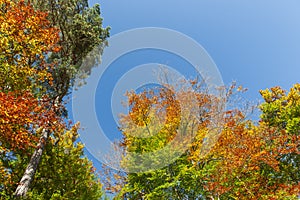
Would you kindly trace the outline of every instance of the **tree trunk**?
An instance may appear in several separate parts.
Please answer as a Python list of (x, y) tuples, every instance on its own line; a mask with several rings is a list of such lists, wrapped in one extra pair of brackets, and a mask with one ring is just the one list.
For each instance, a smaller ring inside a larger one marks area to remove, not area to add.
[(48, 132), (45, 128), (44, 130), (43, 128), (42, 135), (39, 140), (38, 144), (33, 154), (22, 178), (15, 192), (15, 197), (19, 198), (21, 197), (25, 197), (28, 190), (31, 182), (34, 178), (38, 165), (41, 159), (44, 148), (46, 143), (48, 139)]

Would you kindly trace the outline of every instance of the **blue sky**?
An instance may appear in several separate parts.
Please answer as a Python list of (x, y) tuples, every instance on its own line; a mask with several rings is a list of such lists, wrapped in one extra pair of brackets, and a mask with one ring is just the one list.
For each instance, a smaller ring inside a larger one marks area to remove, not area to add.
[(165, 0), (153, 0), (149, 1), (143, 0), (108, 0), (98, 1), (92, 0), (89, 4), (100, 3), (105, 26), (112, 26), (111, 35), (133, 28), (148, 27), (160, 27), (167, 28), (179, 31), (193, 38), (205, 48), (217, 65), (222, 75), (224, 82), (228, 85), (231, 81), (235, 80), (249, 89), (249, 94), (251, 98), (259, 98), (258, 90), (264, 88), (279, 85), (285, 88), (291, 87), (293, 83), (299, 82), (300, 62), (300, 1), (296, 0), (278, 1), (280, 0), (227, 0), (223, 1), (217, 0), (187, 0), (183, 1)]
[[(89, 0), (90, 5), (100, 3), (104, 26), (111, 26), (111, 35), (134, 28), (155, 27), (168, 28), (182, 33), (192, 38), (204, 47), (216, 64), (226, 85), (234, 81), (249, 89), (245, 97), (251, 100), (260, 100), (259, 90), (274, 86), (280, 86), (287, 90), (295, 83), (299, 82), (300, 68), (300, 0), (281, 1), (277, 0), (197, 0), (153, 0), (149, 1), (143, 0)], [(109, 109), (111, 91), (116, 81), (113, 74), (123, 73), (121, 65), (135, 66), (136, 62), (140, 64), (149, 62), (156, 55), (157, 61), (166, 64), (175, 64), (178, 60), (167, 54), (154, 53), (150, 51), (138, 52), (133, 58), (129, 53), (125, 58), (120, 58), (101, 81), (106, 83), (106, 87), (101, 86), (97, 89), (96, 100), (97, 116), (105, 131), (111, 133), (108, 137), (112, 140), (118, 137), (117, 128)], [(100, 164), (93, 159), (96, 165)]]

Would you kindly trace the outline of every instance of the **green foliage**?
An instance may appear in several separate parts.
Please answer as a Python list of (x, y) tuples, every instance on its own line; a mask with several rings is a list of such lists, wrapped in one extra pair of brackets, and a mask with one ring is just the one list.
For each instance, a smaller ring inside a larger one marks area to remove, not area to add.
[(280, 161), (280, 172), (274, 172), (274, 176), (282, 180), (283, 183), (292, 184), (299, 184), (300, 176), (300, 172), (299, 168), (300, 164), (300, 147), (299, 143), (300, 135), (300, 84), (295, 84), (288, 93), (284, 90), (279, 87), (275, 87), (270, 89), (262, 90), (261, 93), (265, 101), (261, 106), (262, 113), (261, 117), (263, 122), (269, 126), (275, 128), (278, 132), (285, 133), (286, 137), (281, 146), (285, 151), (278, 156), (278, 160)]
[(282, 89), (279, 87), (275, 87), (270, 90), (266, 90), (260, 91), (265, 101), (260, 107), (263, 113), (261, 117), (263, 121), (267, 123), (271, 126), (277, 127), (283, 130), (286, 130), (288, 134), (296, 135), (300, 135), (300, 84), (295, 84), (290, 90), (288, 94)]
[[(147, 166), (152, 166), (152, 162), (161, 161), (160, 156), (168, 160), (168, 155), (150, 154), (149, 158), (142, 160), (142, 156), (132, 156), (129, 152), (135, 152), (140, 155), (161, 149), (174, 138), (174, 132), (186, 134), (180, 140), (182, 145), (195, 126), (197, 131), (194, 138), (187, 149), (173, 162), (162, 167), (148, 171), (132, 172), (125, 175), (120, 173), (113, 173), (114, 177), (109, 184), (105, 183), (109, 191), (116, 192), (116, 199), (232, 199), (297, 199), (300, 189), (299, 178), (299, 125), (300, 85), (296, 84), (288, 93), (277, 87), (260, 92), (265, 100), (260, 106), (262, 111), (261, 120), (258, 125), (245, 118), (245, 113), (240, 110), (242, 108), (224, 111), (220, 126), (221, 134), (215, 141), (214, 146), (207, 154), (203, 154), (203, 143), (211, 133), (210, 124), (215, 124), (211, 117), (217, 113), (222, 113), (211, 103), (215, 101), (212, 95), (208, 98), (203, 92), (194, 91), (193, 95), (197, 97), (199, 107), (204, 109), (200, 112), (202, 118), (197, 121), (193, 121), (194, 112), (190, 108), (188, 113), (181, 103), (189, 105), (188, 101), (181, 99), (180, 110), (176, 101), (182, 96), (187, 96), (188, 90), (180, 91), (169, 95), (164, 91), (157, 92), (152, 91), (140, 94), (130, 93), (129, 98), (130, 111), (128, 115), (122, 117), (121, 126), (124, 138), (120, 145), (125, 151), (121, 164), (131, 170), (137, 169), (136, 163), (141, 162), (138, 166), (141, 170), (145, 170)], [(236, 86), (231, 86), (226, 93), (231, 95)], [(184, 129), (178, 124), (185, 124)]]
[[(75, 200), (80, 199), (84, 200), (87, 199), (96, 200), (103, 196), (102, 184), (100, 183), (98, 175), (95, 171), (95, 169), (90, 161), (84, 156), (83, 149), (84, 146), (80, 143), (75, 143), (78, 137), (77, 128), (79, 127), (76, 125), (69, 130), (64, 130), (58, 141), (51, 137), (51, 141), (47, 145), (35, 176), (35, 178), (30, 187), (31, 188), (27, 195), (27, 199), (38, 200), (53, 199), (73, 199)], [(23, 173), (23, 171), (29, 161), (30, 157), (15, 153), (16, 159), (15, 159), (9, 163), (10, 168), (13, 173), (11, 178), (11, 182), (15, 187)], [(7, 196), (8, 200), (13, 198), (14, 188), (11, 184), (5, 191), (2, 191), (2, 197)]]
[(0, 0), (0, 19), (1, 23), (0, 28), (0, 90), (5, 92), (10, 91), (21, 92), (27, 90), (40, 94), (46, 91), (42, 86), (43, 83), (52, 84), (52, 78), (48, 71), (52, 68), (51, 63), (45, 64), (45, 55), (50, 51), (54, 51), (57, 46), (58, 39), (58, 30), (49, 24), (46, 13), (34, 10), (31, 5), (27, 5), (22, 1), (16, 1)]
[(59, 139), (59, 141), (53, 142), (55, 144), (48, 144), (33, 183), (32, 184), (32, 189), (29, 193), (30, 199), (39, 199), (37, 198), (46, 199), (83, 199), (81, 200), (90, 199), (98, 199), (103, 195), (102, 191), (102, 187), (97, 174), (91, 163), (87, 158), (83, 156), (83, 145), (80, 143), (74, 144), (78, 136), (76, 128), (73, 127), (72, 129), (65, 132)]
[[(83, 145), (74, 141), (78, 138), (76, 125), (70, 129), (66, 127), (64, 121), (66, 116), (65, 109), (62, 103), (74, 81), (75, 77), (83, 73), (90, 73), (91, 68), (100, 60), (101, 53), (106, 44), (106, 39), (109, 35), (109, 28), (103, 28), (99, 5), (89, 8), (87, 1), (75, 0), (62, 1), (58, 0), (42, 1), (10, 0), (0, 0), (0, 103), (0, 140), (0, 199), (14, 199), (14, 193), (35, 149), (43, 130), (47, 130), (50, 140), (44, 141), (46, 145), (43, 155), (27, 196), (28, 199), (98, 199), (103, 195), (102, 188), (91, 162), (83, 156)], [(90, 65), (80, 68), (82, 62), (85, 57), (90, 57)], [(96, 55), (88, 55), (95, 46), (102, 50)]]
[[(61, 50), (57, 52), (52, 52), (49, 55), (49, 62), (56, 62), (57, 66), (52, 73), (54, 78), (53, 82), (54, 84), (48, 88), (53, 93), (52, 96), (59, 96), (61, 101), (64, 96), (69, 92), (69, 88), (74, 85), (74, 78), (85, 78), (86, 74), (90, 74), (92, 67), (95, 67), (100, 62), (103, 49), (107, 44), (106, 39), (109, 35), (110, 27), (104, 28), (102, 26), (102, 19), (100, 15), (100, 5), (97, 4), (89, 8), (87, 0), (53, 0), (45, 1), (33, 0), (33, 4), (36, 9), (48, 12), (48, 18), (52, 26), (60, 28), (60, 39), (59, 43)], [(92, 55), (90, 52), (96, 47), (99, 51)], [(84, 59), (90, 60), (86, 62), (84, 66), (81, 65)]]

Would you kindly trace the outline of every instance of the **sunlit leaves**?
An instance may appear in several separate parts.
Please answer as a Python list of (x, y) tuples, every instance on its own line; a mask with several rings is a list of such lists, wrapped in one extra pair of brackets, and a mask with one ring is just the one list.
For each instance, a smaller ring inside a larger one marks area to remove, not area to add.
[(296, 101), (299, 94), (297, 91), (297, 85), (295, 85), (288, 94), (278, 86), (268, 90), (260, 91), (265, 101), (261, 106), (262, 112), (262, 119), (257, 126), (252, 122), (244, 119), (240, 111), (231, 111), (226, 114), (226, 122), (218, 142), (210, 153), (211, 157), (215, 158), (215, 162), (214, 170), (210, 171), (205, 188), (211, 192), (211, 196), (220, 197), (226, 199), (230, 198), (239, 199), (247, 197), (247, 199), (296, 199), (300, 189), (299, 184), (299, 138), (297, 134), (298, 126), (294, 132), (289, 130), (287, 124), (295, 121), (299, 116), (297, 109), (300, 103)]
[(78, 132), (79, 124), (76, 124), (68, 130), (62, 130), (60, 138), (52, 138), (50, 143), (47, 145), (34, 181), (32, 184), (33, 188), (28, 195), (31, 199), (95, 199), (99, 199), (102, 195), (102, 186), (91, 162), (87, 158), (83, 157), (83, 144), (79, 143), (75, 144), (75, 142), (78, 138)]
[[(92, 10), (88, 6), (87, 1), (39, 1), (15, 0), (0, 0), (0, 110), (0, 196), (9, 199), (15, 198), (13, 194), (22, 176), (34, 150), (40, 148), (42, 143), (46, 145), (46, 151), (33, 183), (30, 187), (31, 191), (28, 197), (30, 199), (97, 199), (102, 195), (101, 185), (98, 180), (94, 169), (89, 161), (83, 157), (83, 145), (79, 143), (75, 145), (75, 141), (78, 137), (77, 130), (77, 125), (69, 129), (64, 123), (65, 110), (62, 100), (66, 95), (76, 73), (72, 65), (79, 64), (82, 60), (93, 47), (99, 45), (105, 45), (105, 40), (108, 35), (108, 29), (102, 29), (102, 20), (100, 16), (100, 8), (96, 5)], [(45, 139), (38, 143), (39, 137), (46, 131), (50, 137), (49, 142)], [(72, 28), (68, 27), (72, 20)], [(63, 9), (60, 5), (64, 5)]]
[(38, 102), (30, 93), (26, 93), (21, 96), (17, 96), (11, 92), (7, 93), (0, 92), (0, 136), (2, 145), (12, 149), (20, 148), (21, 149), (27, 148), (29, 146), (33, 146), (36, 141), (38, 136), (28, 131), (39, 118), (38, 114), (43, 112), (42, 107), (38, 106)]
[[(150, 151), (162, 148), (174, 138), (167, 140), (157, 135), (165, 134), (171, 136), (175, 133), (185, 132), (187, 137), (196, 126), (196, 133), (191, 143), (184, 153), (173, 162), (165, 167), (148, 172), (130, 173), (125, 176), (119, 173), (116, 179), (115, 185), (109, 184), (108, 190), (116, 191), (117, 187), (119, 191), (117, 198), (146, 199), (257, 199), (297, 199), (300, 190), (299, 179), (299, 103), (299, 84), (297, 84), (287, 93), (279, 87), (272, 88), (261, 92), (265, 102), (261, 104), (262, 115), (259, 123), (247, 119), (243, 108), (238, 107), (223, 112), (213, 103), (219, 99), (202, 92), (193, 91), (200, 108), (196, 114), (192, 108), (185, 110), (182, 102), (190, 105), (186, 99), (179, 104), (172, 104), (188, 91), (173, 92), (170, 99), (164, 92), (151, 91), (138, 94), (130, 93), (129, 100), (130, 110), (129, 115), (122, 117), (122, 125), (132, 124), (129, 129), (128, 126), (122, 127), (124, 137), (124, 141), (121, 145), (127, 150), (143, 153), (144, 148)], [(229, 98), (234, 92), (243, 90), (242, 88), (232, 85), (226, 93)], [(203, 153), (207, 140), (213, 137), (214, 143), (207, 153)], [(157, 134), (147, 138), (142, 128), (147, 127), (151, 130), (155, 130)], [(218, 138), (214, 136), (212, 127), (218, 127), (221, 132)], [(186, 120), (186, 131), (181, 130), (179, 125)], [(216, 113), (223, 117), (216, 118), (224, 123), (213, 120)], [(166, 114), (174, 108), (171, 115)], [(185, 142), (184, 136), (181, 142)], [(193, 123), (193, 119), (198, 119)]]
[[(156, 168), (151, 171), (136, 173), (129, 173), (127, 178), (124, 179), (125, 184), (119, 193), (119, 197), (135, 199), (184, 199), (193, 196), (195, 199), (203, 194), (203, 182), (198, 180), (204, 177), (194, 166), (194, 162), (193, 157), (198, 159), (199, 155), (210, 145), (202, 145), (204, 138), (209, 142), (214, 141), (213, 134), (208, 132), (218, 125), (218, 122), (211, 119), (223, 112), (215, 106), (219, 100), (215, 97), (206, 93), (204, 89), (195, 90), (188, 84), (183, 84), (182, 87), (175, 90), (169, 85), (137, 94), (133, 92), (128, 94), (128, 99), (130, 111), (128, 115), (122, 116), (121, 121), (121, 130), (123, 131), (124, 139), (121, 145), (129, 153), (125, 153), (121, 164), (129, 169), (143, 170), (150, 166), (160, 165), (162, 167)], [(117, 184), (115, 185), (108, 183), (108, 189), (115, 191), (119, 187), (118, 179), (122, 180), (122, 176), (118, 175), (116, 179)], [(132, 151), (133, 152), (143, 156), (131, 156)], [(178, 156), (172, 159), (173, 154)], [(193, 187), (199, 188), (196, 192)], [(152, 152), (161, 151), (157, 154)]]
[[(176, 133), (176, 128), (178, 124), (180, 116), (180, 112), (179, 103), (177, 102), (173, 93), (171, 90), (165, 88), (160, 91), (159, 95), (152, 92), (148, 93), (146, 91), (140, 94), (129, 93), (129, 105), (131, 108), (129, 115), (123, 117), (121, 122), (122, 126), (122, 130), (124, 130), (124, 145), (129, 147), (128, 151), (141, 152), (147, 151), (151, 151), (162, 148), (169, 140), (170, 142)], [(130, 144), (134, 143), (134, 145)]]
[(300, 129), (299, 131), (300, 123), (300, 84), (295, 84), (290, 90), (288, 94), (284, 90), (279, 87), (275, 87), (270, 90), (262, 90), (261, 93), (266, 102), (261, 105), (261, 108), (263, 112), (262, 116), (262, 120), (268, 123), (269, 125), (279, 127), (286, 130), (290, 134), (300, 135)]
[(17, 183), (11, 178), (19, 172), (23, 172), (24, 168), (13, 170), (19, 155), (24, 155), (18, 159), (23, 159), (31, 154), (32, 150), (36, 145), (41, 133), (42, 129), (48, 129), (49, 131), (58, 130), (64, 126), (59, 116), (57, 116), (55, 110), (59, 108), (59, 105), (53, 105), (46, 94), (44, 83), (51, 84), (53, 79), (50, 73), (54, 65), (46, 62), (48, 51), (55, 51), (59, 50), (56, 44), (59, 38), (58, 31), (56, 28), (52, 27), (47, 19), (47, 13), (43, 12), (35, 11), (31, 5), (21, 0), (19, 1), (0, 0), (0, 105), (0, 120), (1, 160), (1, 177), (7, 177), (7, 181), (0, 183), (1, 194), (10, 196), (15, 188), (11, 186)]
[[(87, 0), (59, 0), (61, 1), (53, 0), (47, 1), (31, 0), (33, 6), (37, 9), (48, 13), (48, 19), (52, 27), (59, 27), (60, 35), (58, 44), (60, 45), (60, 51), (52, 51), (48, 58), (50, 62), (55, 61), (58, 65), (51, 73), (53, 77), (53, 84), (48, 86), (48, 90), (52, 92), (54, 96), (60, 96), (60, 102), (64, 96), (68, 94), (70, 87), (74, 86), (75, 80), (79, 81), (78, 85), (83, 84), (81, 80), (87, 77), (91, 73), (91, 69), (97, 66), (100, 62), (103, 49), (107, 44), (106, 39), (109, 35), (109, 28), (104, 28), (102, 25), (102, 18), (100, 14), (100, 8), (99, 4), (89, 7)], [(96, 49), (95, 52), (91, 50)]]
[(49, 69), (52, 65), (46, 65), (45, 60), (48, 52), (60, 50), (56, 44), (59, 38), (58, 35), (58, 29), (51, 27), (49, 22), (47, 19), (47, 13), (34, 10), (32, 6), (27, 4), (23, 1), (16, 1), (0, 0), (1, 11), (0, 18), (1, 23), (0, 28), (0, 85), (1, 90), (21, 90), (30, 89), (35, 90), (41, 87), (40, 83), (47, 82), (47, 81), (51, 83), (52, 79), (51, 74), (49, 74)]

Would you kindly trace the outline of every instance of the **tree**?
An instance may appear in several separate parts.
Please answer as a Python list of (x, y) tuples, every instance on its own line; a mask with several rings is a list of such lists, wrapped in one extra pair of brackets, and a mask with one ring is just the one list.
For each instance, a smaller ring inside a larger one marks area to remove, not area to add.
[[(100, 62), (103, 49), (107, 44), (106, 40), (109, 35), (109, 27), (103, 29), (100, 9), (100, 5), (96, 3), (93, 7), (89, 7), (87, 0), (55, 0), (43, 1), (33, 0), (32, 3), (35, 8), (48, 13), (48, 17), (47, 18), (52, 26), (59, 28), (60, 34), (60, 39), (58, 43), (60, 46), (61, 50), (57, 52), (53, 52), (49, 57), (49, 62), (54, 61), (58, 63), (57, 67), (52, 71), (53, 81), (53, 85), (50, 85), (48, 89), (53, 92), (52, 93), (53, 98), (58, 97), (59, 101), (68, 94), (69, 90), (74, 84), (74, 78), (84, 78), (91, 73), (91, 68), (96, 66)], [(84, 59), (90, 60), (89, 62), (85, 62), (85, 66), (81, 66)], [(92, 51), (96, 54), (91, 54), (92, 50), (96, 48), (100, 51)]]
[(46, 66), (45, 59), (45, 55), (50, 51), (57, 52), (59, 47), (57, 43), (59, 38), (57, 29), (51, 26), (49, 22), (46, 18), (48, 14), (38, 11), (34, 11), (32, 7), (25, 4), (24, 1), (16, 1), (0, 0), (1, 10), (1, 14), (0, 18), (1, 22), (0, 31), (1, 33), (0, 38), (1, 48), (0, 46), (1, 79), (0, 86), (2, 92), (11, 91), (20, 92), (30, 90), (30, 92), (41, 93), (42, 88), (42, 84), (48, 82), (50, 85), (52, 82), (52, 78), (49, 72), (53, 69), (50, 63)]
[[(0, 75), (1, 79), (0, 89), (1, 97), (1, 149), (2, 165), (12, 160), (14, 152), (19, 152), (28, 153), (29, 147), (35, 146), (37, 141), (41, 134), (36, 128), (41, 127), (51, 129), (55, 129), (56, 120), (58, 120), (53, 111), (46, 95), (43, 83), (48, 82), (50, 85), (52, 80), (49, 70), (53, 67), (50, 63), (46, 66), (45, 59), (45, 54), (49, 51), (57, 52), (58, 30), (50, 26), (46, 18), (46, 14), (38, 11), (35, 12), (32, 7), (25, 4), (24, 1), (14, 1), (0, 0), (1, 10), (1, 16), (0, 39), (1, 43), (0, 60), (1, 71)], [(53, 121), (52, 126), (47, 122)]]
[[(116, 192), (116, 199), (247, 199), (296, 199), (300, 189), (299, 180), (299, 125), (297, 121), (299, 117), (299, 85), (297, 84), (287, 93), (278, 87), (260, 92), (265, 100), (260, 106), (262, 112), (261, 119), (258, 124), (246, 118), (246, 113), (239, 107), (221, 111), (213, 103), (219, 98), (207, 95), (204, 91), (192, 90), (181, 90), (171, 93), (166, 93), (165, 89), (160, 89), (158, 93), (152, 90), (140, 94), (130, 93), (129, 97), (130, 113), (122, 118), (123, 141), (119, 145), (126, 150), (122, 162), (123, 166), (137, 164), (133, 161), (142, 157), (130, 156), (132, 152), (137, 152), (141, 155), (164, 147), (173, 138), (174, 130), (186, 134), (181, 140), (182, 144), (196, 126), (194, 138), (186, 150), (174, 161), (164, 167), (152, 170), (138, 171), (130, 171), (126, 174), (112, 171), (113, 177), (106, 185), (108, 190)], [(210, 138), (214, 136), (211, 126), (213, 117), (217, 113), (223, 118), (222, 123), (217, 123), (221, 131), (219, 137), (212, 139), (215, 143), (207, 153), (203, 153)], [(182, 109), (184, 106), (174, 103), (179, 100), (185, 104), (190, 105), (187, 100), (182, 97), (192, 91), (200, 108), (196, 113), (187, 106), (188, 110)], [(227, 91), (228, 102), (230, 96), (242, 88), (232, 85)], [(148, 138), (142, 137), (148, 132), (155, 132)], [(182, 122), (186, 125), (184, 130), (178, 124)], [(143, 165), (152, 165), (148, 162), (142, 160)], [(150, 159), (155, 162), (157, 156)], [(167, 159), (168, 155), (162, 155)], [(165, 120), (156, 120), (161, 118)], [(169, 111), (169, 115), (165, 113)]]
[(300, 164), (300, 125), (300, 84), (298, 83), (291, 88), (289, 92), (284, 90), (279, 87), (274, 87), (270, 89), (262, 90), (260, 91), (265, 101), (261, 106), (262, 114), (261, 118), (263, 123), (267, 126), (275, 130), (282, 135), (282, 139), (278, 145), (281, 149), (280, 153), (278, 154), (277, 159), (279, 163), (279, 167), (280, 171), (273, 174), (284, 184), (285, 189), (290, 191), (295, 194), (300, 193), (300, 182), (299, 184), (300, 176), (299, 168)]
[[(190, 158), (192, 153), (202, 148), (195, 141), (202, 143), (206, 133), (217, 126), (219, 122), (211, 119), (217, 119), (222, 113), (222, 108), (217, 106), (224, 99), (220, 99), (213, 95), (208, 94), (202, 84), (191, 80), (192, 86), (181, 85), (178, 90), (178, 87), (167, 85), (161, 88), (157, 88), (137, 94), (133, 92), (128, 94), (128, 101), (130, 109), (129, 114), (121, 117), (121, 128), (124, 137), (122, 141), (119, 145), (125, 149), (124, 158), (121, 164), (129, 172), (125, 177), (120, 174), (115, 174), (113, 180), (107, 184), (107, 189), (113, 191), (119, 191), (116, 198), (125, 199), (194, 199), (201, 198), (205, 193), (201, 179), (202, 174), (198, 172)], [(202, 149), (205, 153), (204, 147), (209, 149), (211, 144), (217, 137), (212, 130), (211, 134), (206, 135), (207, 143)], [(160, 154), (150, 153), (165, 147), (169, 142), (174, 142), (171, 149), (164, 150)], [(149, 170), (149, 166), (154, 165), (157, 163), (163, 163), (160, 168)], [(138, 156), (150, 152), (149, 157), (144, 158)], [(178, 155), (176, 158), (171, 158), (171, 154)], [(169, 163), (169, 159), (174, 159)], [(117, 181), (121, 179), (122, 183)], [(133, 152), (138, 155), (131, 154)], [(115, 185), (113, 181), (117, 182)]]
[[(76, 44), (63, 46), (66, 41), (76, 40), (75, 36), (71, 39), (62, 40), (60, 29), (54, 28), (55, 23), (48, 20), (50, 15), (43, 11), (35, 10), (29, 1), (18, 1), (0, 0), (1, 13), (0, 18), (1, 23), (0, 28), (0, 75), (1, 79), (0, 84), (1, 118), (0, 125), (1, 129), (0, 134), (1, 143), (0, 154), (1, 159), (0, 166), (0, 192), (2, 197), (13, 198), (13, 191), (17, 186), (16, 197), (25, 196), (27, 191), (31, 188), (30, 198), (62, 198), (72, 190), (79, 190), (73, 193), (74, 198), (83, 198), (85, 194), (88, 199), (96, 199), (102, 194), (100, 185), (93, 170), (91, 170), (91, 164), (82, 155), (82, 145), (74, 145), (75, 140), (67, 140), (68, 137), (77, 138), (76, 128), (71, 129), (65, 125), (65, 110), (62, 100), (67, 93), (62, 91), (68, 91), (75, 77), (75, 73), (68, 73), (68, 78), (64, 79), (64, 84), (56, 84), (60, 81), (57, 75), (61, 68), (71, 72), (72, 66), (79, 63), (87, 53), (79, 52), (79, 49), (73, 51), (69, 49), (78, 48)], [(48, 156), (58, 156), (65, 162), (78, 160), (77, 164), (72, 162), (64, 166), (60, 163), (57, 167), (62, 172), (54, 175), (56, 177), (68, 175), (67, 166), (80, 175), (70, 180), (77, 183), (82, 182), (71, 187), (62, 187), (62, 183), (58, 183), (58, 178), (53, 178), (52, 174), (47, 173), (51, 167), (48, 159), (42, 159), (44, 148)], [(83, 8), (88, 16), (80, 21), (86, 20), (85, 30), (97, 35), (102, 27), (101, 19), (93, 9), (88, 9), (87, 5)], [(91, 43), (83, 43), (86, 50), (105, 43), (105, 39), (108, 35), (108, 29), (106, 34), (98, 35), (102, 39), (89, 38)], [(52, 189), (44, 193), (41, 188), (45, 186), (45, 179), (53, 180)], [(72, 56), (79, 55), (83, 56), (71, 65), (66, 65), (64, 59), (72, 60)], [(72, 154), (65, 152), (65, 155), (61, 155), (62, 149), (69, 148)], [(59, 53), (63, 50), (72, 52), (72, 55)], [(63, 29), (72, 34), (75, 30), (74, 26), (73, 29)], [(41, 166), (48, 166), (39, 171), (38, 165), (41, 161)], [(77, 11), (77, 17), (84, 16), (83, 12)], [(37, 187), (30, 186), (33, 182)], [(33, 179), (37, 171), (36, 180)], [(40, 196), (36, 193), (43, 192)], [(73, 19), (70, 14), (68, 18)], [(81, 2), (77, 2), (79, 7)], [(57, 87), (61, 87), (58, 92)], [(69, 142), (59, 142), (65, 140)], [(42, 178), (38, 174), (43, 174)], [(16, 183), (21, 180), (20, 184)], [(83, 190), (89, 193), (84, 193)]]
[[(53, 137), (49, 137), (49, 142), (46, 144), (44, 152), (34, 179), (31, 184), (31, 188), (27, 194), (27, 198), (35, 200), (40, 199), (98, 199), (103, 195), (102, 186), (91, 162), (83, 156), (83, 145), (79, 143), (74, 144), (77, 139), (78, 135), (77, 131), (80, 124), (76, 124), (68, 130), (60, 130), (64, 132), (59, 134), (62, 136), (58, 140)], [(15, 186), (23, 174), (21, 169), (25, 169), (27, 164), (31, 156), (17, 155), (17, 158), (12, 165), (11, 169), (14, 173), (11, 177), (11, 183)], [(12, 194), (14, 187), (10, 186), (8, 194)], [(8, 198), (12, 198), (10, 195)]]
[[(100, 16), (100, 9), (99, 5), (89, 9), (87, 1), (48, 1), (41, 3), (38, 1), (34, 1), (34, 6), (41, 10), (50, 11), (48, 17), (51, 25), (59, 27), (60, 33), (60, 39), (58, 43), (60, 46), (60, 51), (53, 51), (47, 58), (48, 62), (55, 62), (57, 67), (50, 72), (53, 78), (51, 84), (45, 83), (48, 92), (54, 104), (59, 105), (68, 93), (70, 86), (73, 86), (75, 76), (78, 75), (79, 69), (82, 61), (88, 54), (93, 48), (100, 47), (100, 51), (105, 45), (105, 40), (108, 36), (109, 28), (103, 29), (102, 26), (102, 19)], [(16, 196), (24, 196), (34, 175), (43, 151), (43, 148), (39, 148), (34, 153), (16, 191)], [(92, 64), (84, 68), (88, 67), (89, 69), (95, 65), (99, 59), (101, 52), (96, 55), (92, 55)], [(45, 130), (45, 133), (40, 140), (47, 141), (49, 135), (49, 131)], [(55, 111), (66, 116), (66, 110), (60, 106), (60, 110)], [(38, 143), (40, 147), (44, 146), (42, 143)]]
[(215, 148), (223, 158), (218, 164), (217, 170), (218, 172), (209, 177), (210, 182), (209, 189), (217, 193), (224, 198), (241, 198), (247, 196), (248, 199), (296, 199), (300, 189), (299, 180), (299, 134), (297, 120), (300, 116), (298, 111), (299, 103), (299, 84), (295, 84), (288, 93), (279, 87), (259, 91), (266, 102), (259, 105), (262, 112), (260, 123), (256, 126), (249, 120), (243, 120), (244, 116), (238, 113), (230, 113), (231, 117), (227, 121), (224, 131), (217, 146)]

